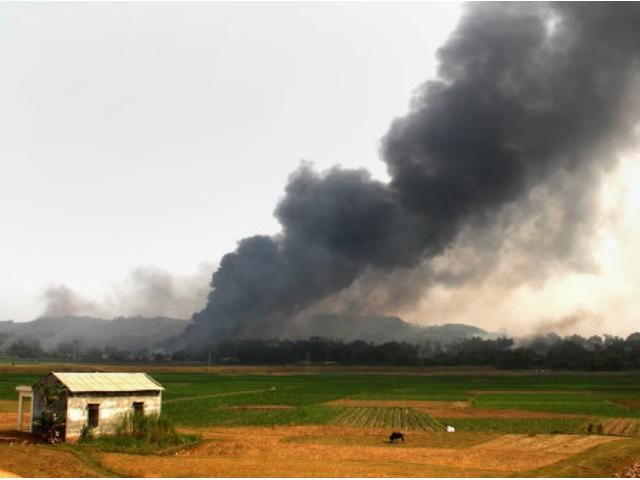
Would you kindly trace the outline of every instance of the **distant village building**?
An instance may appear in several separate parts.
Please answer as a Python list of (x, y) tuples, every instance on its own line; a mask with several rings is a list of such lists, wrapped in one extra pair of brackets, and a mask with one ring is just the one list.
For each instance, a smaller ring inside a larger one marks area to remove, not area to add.
[[(23, 398), (32, 395), (31, 418), (31, 431), (38, 434), (38, 420), (45, 411), (47, 399), (58, 417), (64, 419), (64, 430), (63, 439), (69, 441), (78, 440), (84, 426), (90, 427), (95, 435), (113, 433), (127, 414), (160, 415), (163, 386), (144, 373), (64, 372), (51, 372), (31, 387), (20, 386), (16, 388), (20, 394), (18, 429), (22, 429), (21, 414), (23, 407)], [(55, 392), (55, 401), (51, 403), (52, 392)]]

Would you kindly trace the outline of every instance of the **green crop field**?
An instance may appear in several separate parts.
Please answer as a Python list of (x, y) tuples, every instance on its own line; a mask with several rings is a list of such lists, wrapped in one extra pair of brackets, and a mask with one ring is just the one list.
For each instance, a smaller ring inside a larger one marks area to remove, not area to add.
[(17, 400), (17, 393), (15, 389), (17, 385), (30, 385), (36, 382), (40, 377), (39, 375), (27, 374), (17, 374), (0, 372), (0, 400)]
[[(584, 417), (640, 418), (640, 409), (614, 402), (624, 400), (629, 404), (640, 399), (640, 375), (636, 373), (608, 375), (569, 374), (525, 375), (454, 375), (368, 374), (342, 373), (276, 375), (164, 372), (152, 374), (166, 389), (163, 395), (163, 414), (180, 426), (329, 424), (346, 415), (344, 409), (328, 406), (324, 403), (341, 399), (395, 401), (470, 401), (475, 409), (507, 409), (577, 415)], [(499, 431), (567, 432), (579, 430), (580, 419), (470, 419), (447, 419), (448, 423), (456, 423), (461, 429)], [(16, 400), (15, 385), (34, 383), (41, 376), (36, 374), (9, 373), (6, 368), (0, 375), (0, 400)], [(279, 408), (249, 408), (262, 406)], [(372, 420), (377, 426), (382, 420)]]
[[(386, 373), (366, 373), (335, 369), (323, 372), (277, 371), (230, 369), (167, 369), (149, 369), (151, 375), (164, 386), (161, 417), (177, 427), (179, 434), (200, 436), (198, 443), (181, 446), (177, 453), (156, 452), (153, 446), (131, 453), (126, 445), (105, 449), (103, 443), (38, 447), (39, 455), (49, 455), (49, 466), (32, 464), (34, 457), (27, 448), (12, 446), (11, 455), (5, 455), (0, 443), (0, 468), (28, 476), (40, 471), (45, 476), (59, 476), (72, 461), (79, 476), (106, 475), (145, 476), (149, 470), (166, 477), (247, 476), (295, 474), (322, 476), (429, 476), (556, 476), (569, 475), (610, 476), (640, 460), (640, 373), (592, 374), (488, 372), (422, 372), (410, 369)], [(0, 421), (4, 421), (5, 429), (15, 428), (16, 385), (34, 383), (48, 371), (46, 365), (13, 369), (11, 365), (0, 366)], [(389, 432), (404, 431), (406, 442), (389, 443)], [(445, 426), (454, 426), (455, 433), (447, 433)], [(55, 371), (65, 371), (65, 366), (55, 365)], [(85, 370), (93, 368), (79, 365), (70, 367)]]
[(333, 423), (340, 425), (354, 427), (377, 428), (386, 428), (396, 430), (419, 431), (435, 432), (444, 430), (445, 428), (442, 424), (429, 415), (411, 408), (395, 407), (356, 407), (354, 408), (345, 408), (334, 418)]
[[(340, 399), (446, 401), (470, 400), (475, 408), (515, 409), (537, 412), (568, 413), (592, 417), (640, 417), (640, 410), (611, 403), (614, 398), (640, 399), (640, 375), (612, 376), (561, 375), (557, 376), (436, 376), (336, 374), (267, 376), (261, 375), (159, 374), (154, 375), (166, 388), (164, 410), (166, 414), (187, 425), (208, 424), (242, 425), (255, 424), (329, 423), (336, 416), (345, 414), (334, 408), (323, 407), (323, 403)], [(232, 406), (240, 407), (249, 405), (277, 405), (293, 407), (286, 410), (271, 411), (229, 410)], [(549, 421), (547, 431), (567, 431), (573, 422), (564, 421), (560, 427), (556, 418), (556, 423)], [(543, 423), (530, 422), (536, 432), (544, 430)], [(523, 431), (520, 426), (514, 431)]]
[(609, 396), (602, 392), (597, 395), (593, 395), (588, 392), (577, 394), (579, 393), (566, 394), (482, 394), (474, 399), (474, 406), (480, 408), (510, 408), (534, 411), (580, 414), (591, 416), (621, 417), (625, 416), (634, 417), (640, 417), (640, 409), (628, 408), (611, 402), (608, 398), (616, 398), (615, 395)]
[(530, 434), (570, 434), (587, 433), (588, 424), (588, 420), (580, 418), (573, 418), (569, 419), (565, 418), (520, 418), (440, 418), (439, 421), (444, 424), (451, 425), (455, 425), (456, 431), (471, 432), (519, 433)]

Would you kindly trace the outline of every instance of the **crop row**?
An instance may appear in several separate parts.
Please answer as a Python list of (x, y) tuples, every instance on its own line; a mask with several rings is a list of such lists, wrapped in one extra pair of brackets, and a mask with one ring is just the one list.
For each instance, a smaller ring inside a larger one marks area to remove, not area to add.
[(333, 423), (340, 425), (363, 428), (386, 428), (402, 430), (427, 431), (438, 431), (443, 429), (443, 426), (435, 419), (427, 414), (423, 413), (411, 408), (391, 407), (354, 407), (352, 408), (347, 408), (334, 419)]

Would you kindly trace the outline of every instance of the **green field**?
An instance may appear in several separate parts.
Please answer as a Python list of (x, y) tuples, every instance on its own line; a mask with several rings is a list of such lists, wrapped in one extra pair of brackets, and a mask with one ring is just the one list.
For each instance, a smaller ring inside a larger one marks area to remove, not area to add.
[(595, 394), (587, 391), (583, 393), (561, 394), (480, 394), (474, 400), (474, 406), (480, 408), (509, 408), (533, 411), (579, 414), (590, 416), (621, 417), (640, 417), (640, 410), (616, 404), (612, 402), (619, 397), (614, 393), (599, 392)]
[[(117, 439), (101, 439), (91, 444), (38, 447), (39, 454), (49, 456), (46, 465), (37, 463), (26, 447), (13, 447), (12, 454), (0, 462), (0, 468), (23, 475), (61, 476), (72, 460), (77, 476), (115, 475), (145, 476), (147, 467), (137, 467), (142, 454), (155, 474), (162, 476), (281, 476), (285, 474), (328, 476), (406, 476), (609, 476), (640, 460), (640, 374), (588, 374), (477, 372), (438, 371), (427, 374), (410, 369), (386, 373), (363, 373), (336, 369), (322, 372), (280, 371), (274, 369), (194, 371), (187, 368), (150, 372), (165, 387), (161, 417), (177, 427), (181, 435), (195, 435), (199, 442), (169, 448), (171, 456), (152, 445), (129, 445)], [(12, 370), (11, 366), (0, 366), (0, 412), (15, 412), (18, 384), (33, 384), (47, 372), (47, 365)], [(389, 431), (404, 430), (407, 441), (400, 444), (388, 442)], [(190, 452), (169, 461), (174, 450)], [(8, 428), (13, 428), (14, 420), (5, 413)], [(455, 426), (455, 434), (446, 433), (445, 426)], [(0, 458), (8, 447), (0, 445)], [(63, 371), (64, 365), (49, 368)]]
[[(614, 403), (618, 400), (640, 400), (640, 375), (523, 375), (519, 376), (455, 375), (358, 374), (346, 373), (274, 375), (242, 374), (223, 374), (166, 372), (152, 374), (166, 389), (163, 395), (163, 414), (180, 426), (314, 424), (328, 424), (345, 415), (344, 409), (323, 405), (329, 401), (347, 398), (369, 400), (471, 401), (475, 408), (507, 409), (575, 414), (586, 417), (613, 417), (640, 418), (640, 409)], [(456, 423), (459, 429), (466, 430), (553, 432), (575, 431), (582, 422), (575, 419), (445, 419), (448, 423)], [(6, 372), (0, 374), (0, 401), (17, 399), (15, 388), (16, 384), (32, 384), (41, 376), (36, 374), (15, 374)], [(382, 420), (371, 420), (372, 425), (383, 424)], [(251, 407), (276, 406), (282, 408), (246, 408)]]
[[(326, 402), (346, 398), (372, 400), (470, 400), (476, 408), (516, 409), (532, 411), (566, 413), (603, 417), (639, 417), (640, 410), (616, 405), (611, 401), (621, 397), (640, 400), (640, 375), (610, 377), (602, 376), (586, 377), (582, 375), (514, 377), (379, 375), (363, 375), (345, 374), (272, 376), (250, 375), (164, 374), (154, 375), (166, 387), (164, 413), (180, 424), (193, 426), (200, 425), (301, 424), (328, 423), (344, 413), (338, 409), (321, 405)], [(514, 421), (495, 420), (489, 430), (506, 431), (511, 425), (515, 433), (531, 427), (537, 432), (567, 431), (581, 422), (575, 420), (559, 419), (533, 422), (530, 418)], [(248, 405), (279, 405), (293, 407), (285, 410), (257, 411), (227, 408)], [(477, 430), (482, 420), (458, 421), (461, 429)], [(490, 391), (511, 390), (519, 393), (481, 394), (482, 390)], [(533, 392), (554, 390), (564, 394), (520, 393), (526, 390)]]

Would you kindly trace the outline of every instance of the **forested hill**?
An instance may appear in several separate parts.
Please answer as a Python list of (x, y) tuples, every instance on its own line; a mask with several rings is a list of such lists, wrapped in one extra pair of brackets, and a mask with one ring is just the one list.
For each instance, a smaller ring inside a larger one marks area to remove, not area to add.
[(397, 317), (385, 316), (364, 316), (319, 314), (294, 321), (287, 330), (286, 334), (272, 335), (272, 337), (299, 339), (314, 337), (320, 337), (344, 341), (362, 340), (375, 343), (380, 343), (394, 341), (416, 343), (428, 340), (446, 345), (456, 341), (473, 337), (488, 338), (497, 338), (498, 335), (473, 326), (461, 324), (449, 324), (425, 326), (406, 322)]
[[(121, 317), (109, 320), (86, 316), (68, 316), (64, 317), (45, 317), (29, 322), (0, 321), (0, 351), (5, 351), (18, 342), (26, 348), (65, 354), (71, 353), (75, 350), (104, 349), (116, 349), (121, 351), (136, 352), (143, 350), (171, 350), (170, 340), (181, 334), (191, 321), (162, 317)], [(444, 345), (472, 337), (492, 338), (496, 336), (476, 327), (459, 324), (448, 324), (432, 326), (421, 326), (405, 322), (398, 317), (366, 316), (314, 315), (291, 323), (288, 329), (263, 332), (263, 339), (304, 339), (312, 337), (320, 337), (348, 342), (358, 340), (375, 343), (392, 342), (419, 342), (427, 340)]]
[(0, 322), (0, 348), (5, 348), (18, 341), (28, 344), (39, 343), (40, 348), (45, 351), (50, 352), (60, 348), (69, 349), (73, 347), (72, 343), (83, 349), (96, 348), (101, 349), (111, 346), (121, 350), (136, 351), (143, 349), (155, 349), (168, 339), (180, 335), (189, 321), (162, 317), (121, 317), (109, 320), (85, 316), (68, 316), (66, 317), (46, 317), (28, 322)]

